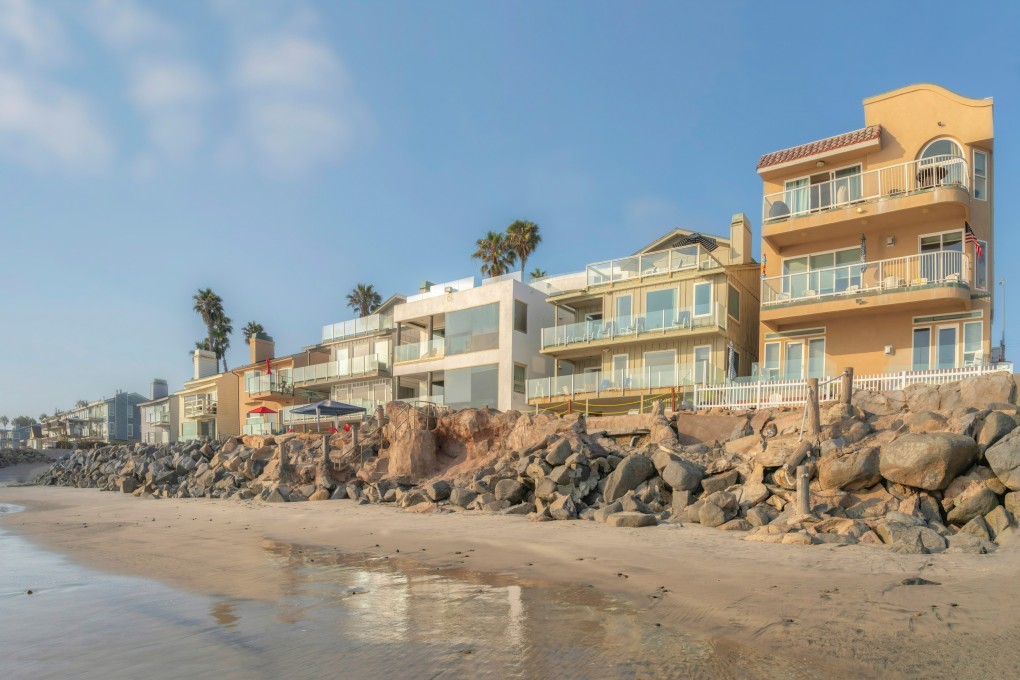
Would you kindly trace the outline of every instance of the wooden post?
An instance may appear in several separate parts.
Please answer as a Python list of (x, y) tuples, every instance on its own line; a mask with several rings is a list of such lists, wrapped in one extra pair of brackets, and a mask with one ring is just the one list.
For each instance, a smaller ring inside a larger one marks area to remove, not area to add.
[(676, 407), (676, 388), (674, 385), (671, 389), (671, 408), (672, 412), (676, 413), (677, 408)]
[(797, 467), (796, 489), (797, 513), (802, 514), (809, 514), (811, 509), (810, 506), (810, 489), (809, 491), (810, 477), (809, 466), (805, 465), (801, 465)]
[(352, 438), (352, 444), (354, 451), (358, 453), (361, 465), (365, 464), (362, 455), (358, 440), (358, 434), (361, 422), (356, 421), (351, 424)]
[(820, 434), (821, 427), (820, 422), (819, 387), (819, 382), (818, 378), (807, 378), (808, 400), (806, 405), (807, 415), (807, 423), (806, 427), (807, 433), (817, 440)]
[(846, 405), (851, 405), (852, 401), (854, 369), (852, 367), (848, 367), (843, 374), (841, 381), (841, 402)]
[(573, 413), (572, 406), (572, 400), (568, 399), (567, 404), (567, 414), (570, 415)]

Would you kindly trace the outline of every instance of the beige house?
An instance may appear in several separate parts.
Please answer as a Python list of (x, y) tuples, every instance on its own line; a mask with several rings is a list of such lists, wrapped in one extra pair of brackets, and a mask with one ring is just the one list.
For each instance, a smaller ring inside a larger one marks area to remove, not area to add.
[[(993, 217), (993, 120), (991, 99), (969, 99), (935, 85), (920, 83), (863, 100), (865, 128), (762, 156), (756, 168), (764, 183), (762, 240), (761, 327), (758, 351), (763, 379), (795, 379), (835, 374), (850, 365), (865, 374), (955, 368), (988, 363), (991, 354)], [(977, 244), (967, 241), (966, 224), (972, 228)]]
[(239, 411), (240, 402), (237, 376), (230, 372), (216, 373), (217, 363), (215, 353), (205, 350), (194, 350), (193, 355), (193, 379), (185, 383), (183, 389), (171, 396), (177, 400), (179, 427), (177, 440), (214, 439), (224, 436), (237, 436), (241, 434)]
[(623, 413), (644, 408), (656, 399), (682, 400), (691, 385), (717, 383), (729, 379), (731, 356), (735, 376), (749, 376), (758, 350), (759, 266), (751, 257), (751, 227), (745, 215), (734, 215), (728, 237), (705, 235), (681, 229), (673, 230), (631, 256), (588, 265), (583, 272), (547, 278), (532, 284), (547, 294), (556, 311), (556, 324), (542, 330), (541, 353), (554, 359), (554, 377), (528, 381), (528, 405), (560, 411), (575, 408), (597, 414)]

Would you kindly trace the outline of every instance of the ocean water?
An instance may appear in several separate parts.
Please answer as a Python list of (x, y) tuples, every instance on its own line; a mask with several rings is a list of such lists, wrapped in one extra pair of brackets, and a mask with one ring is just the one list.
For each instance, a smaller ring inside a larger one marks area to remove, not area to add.
[(642, 678), (803, 677), (779, 660), (721, 650), (710, 640), (658, 626), (653, 617), (583, 584), (564, 586), (515, 581), (512, 577), (436, 569), (407, 559), (386, 559), (273, 542), (265, 543), (265, 556), (284, 584), (282, 595), (271, 600), (246, 600), (187, 592), (147, 579), (110, 574), (86, 568), (59, 554), (49, 552), (4, 529), (3, 517), (20, 509), (0, 503), (0, 678), (11, 680), (53, 678), (449, 678)]

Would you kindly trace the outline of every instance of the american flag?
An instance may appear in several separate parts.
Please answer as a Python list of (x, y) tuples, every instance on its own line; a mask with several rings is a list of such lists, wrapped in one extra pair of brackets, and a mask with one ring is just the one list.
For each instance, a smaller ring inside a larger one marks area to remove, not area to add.
[(981, 258), (983, 254), (983, 249), (974, 232), (968, 222), (965, 222), (965, 242), (974, 246), (976, 257)]

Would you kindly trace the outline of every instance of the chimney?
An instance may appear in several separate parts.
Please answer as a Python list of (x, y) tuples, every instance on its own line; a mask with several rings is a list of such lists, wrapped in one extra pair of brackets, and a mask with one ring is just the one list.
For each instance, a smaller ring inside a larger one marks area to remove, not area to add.
[(264, 363), (266, 359), (273, 359), (275, 351), (275, 343), (271, 337), (263, 333), (257, 333), (250, 338), (250, 364)]
[(751, 262), (752, 240), (752, 234), (750, 222), (745, 214), (739, 213), (732, 216), (730, 228), (730, 243), (729, 264), (747, 264)]
[(153, 379), (153, 380), (150, 386), (150, 400), (159, 399), (168, 396), (168, 387), (166, 379)]
[(213, 351), (195, 349), (193, 355), (193, 378), (195, 380), (211, 376), (217, 374), (217, 360), (216, 355)]

